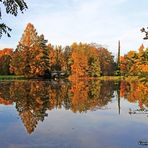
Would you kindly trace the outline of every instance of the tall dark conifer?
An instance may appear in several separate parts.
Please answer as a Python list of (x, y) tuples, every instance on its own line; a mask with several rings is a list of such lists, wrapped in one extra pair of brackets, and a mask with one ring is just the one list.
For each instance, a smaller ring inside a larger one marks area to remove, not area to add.
[(120, 68), (120, 47), (121, 49), (120, 44), (120, 39), (118, 42), (118, 50), (117, 63), (117, 75), (121, 76), (119, 75), (121, 75)]

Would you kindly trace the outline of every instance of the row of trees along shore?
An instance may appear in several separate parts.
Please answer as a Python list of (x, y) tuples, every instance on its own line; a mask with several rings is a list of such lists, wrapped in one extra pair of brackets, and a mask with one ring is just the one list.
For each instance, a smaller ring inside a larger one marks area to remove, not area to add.
[(58, 73), (65, 77), (70, 76), (71, 78), (84, 77), (90, 77), (111, 76), (115, 75), (130, 76), (128, 75), (137, 76), (144, 75), (144, 76), (148, 75), (148, 48), (145, 50), (143, 45), (141, 45), (138, 52), (133, 51), (129, 51), (126, 55), (120, 57), (120, 54), (118, 54), (118, 60), (115, 60), (113, 54), (105, 48), (96, 44), (77, 43), (73, 43), (71, 46), (67, 46), (63, 48), (62, 46), (52, 46), (51, 44), (47, 44), (48, 41), (44, 38), (44, 35), (38, 35), (33, 25), (29, 23), (24, 31), (21, 39), (18, 44), (17, 48), (15, 50), (7, 48), (0, 50), (0, 75), (22, 75), (27, 78), (31, 78), (44, 77), (51, 78), (53, 73)]

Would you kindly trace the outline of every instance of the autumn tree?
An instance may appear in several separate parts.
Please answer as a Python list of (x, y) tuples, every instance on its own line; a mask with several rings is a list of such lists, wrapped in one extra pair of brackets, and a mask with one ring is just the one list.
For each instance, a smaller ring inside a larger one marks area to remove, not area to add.
[(139, 49), (138, 58), (137, 65), (140, 65), (138, 67), (139, 73), (141, 80), (147, 83), (148, 83), (148, 48), (146, 49), (144, 49), (144, 46), (141, 46)]
[(64, 64), (64, 58), (62, 50), (62, 46), (57, 46), (55, 47), (53, 53), (54, 51), (53, 57), (54, 55), (54, 62), (51, 66), (51, 70), (54, 71), (61, 71)]
[(72, 55), (73, 65), (71, 66), (72, 70), (71, 68), (72, 72), (72, 76), (77, 77), (75, 78), (82, 77), (86, 77), (87, 75), (88, 65), (87, 60), (88, 62), (88, 58), (85, 53), (85, 49), (86, 51), (88, 47), (86, 44), (79, 43), (81, 44), (73, 43), (71, 47), (72, 49)]
[(71, 59), (72, 50), (70, 46), (65, 46), (67, 47), (62, 48), (62, 46), (55, 46), (55, 47), (50, 44), (48, 45), (49, 51), (49, 55), (50, 63), (49, 65), (51, 66), (49, 66), (51, 70), (52, 71), (57, 72), (61, 72), (65, 73), (65, 76), (69, 76), (71, 73), (72, 57)]
[(30, 71), (32, 75), (40, 76), (44, 76), (45, 72), (47, 72), (49, 69), (49, 58), (48, 54), (49, 50), (47, 46), (46, 47), (47, 40), (45, 40), (43, 35), (40, 35), (34, 45), (32, 46), (31, 51), (31, 55), (32, 55), (29, 64), (30, 62), (30, 65), (31, 71)]
[(9, 75), (10, 73), (10, 69), (9, 71), (10, 66), (10, 62), (12, 53), (13, 53), (13, 49), (9, 48), (4, 48), (6, 49), (0, 50), (0, 75)]
[(23, 64), (22, 66), (23, 62), (22, 64), (23, 58), (20, 50), (17, 49), (13, 52), (10, 64), (10, 70), (12, 74), (19, 75), (23, 75), (23, 69), (22, 71), (23, 68)]
[[(30, 59), (29, 58), (28, 56), (30, 55), (29, 52), (29, 47), (30, 49), (32, 45), (36, 42), (37, 38), (37, 33), (33, 25), (29, 23), (24, 31), (24, 32), (20, 41), (15, 51), (13, 57), (12, 55), (12, 59), (10, 67), (11, 72), (17, 75), (23, 75), (24, 73), (24, 68), (29, 68), (29, 60), (28, 62), (26, 61)], [(28, 65), (26, 65), (27, 63)]]
[(127, 75), (136, 76), (142, 76), (146, 77), (148, 74), (148, 62), (147, 64), (148, 58), (148, 49), (144, 49), (143, 43), (139, 48), (138, 52), (133, 51), (129, 51), (128, 53), (121, 57), (121, 74), (124, 75), (129, 76)]
[(48, 54), (50, 60), (49, 64), (50, 70), (52, 66), (53, 65), (55, 64), (55, 58), (56, 60), (55, 56), (56, 57), (55, 49), (54, 51), (54, 46), (52, 44), (48, 44), (49, 53), (48, 51), (49, 56)]
[(11, 55), (13, 53), (13, 49), (11, 48), (5, 48), (1, 50), (0, 51), (0, 56), (7, 55)]
[(71, 47), (72, 49), (72, 59), (73, 63), (71, 67), (72, 73), (73, 76), (78, 77), (96, 77), (100, 76), (101, 71), (100, 68), (100, 62), (98, 52), (95, 46), (94, 46), (90, 44), (85, 44), (79, 43), (81, 44), (74, 43), (74, 45), (73, 43)]
[(20, 74), (27, 76), (25, 77), (30, 77), (43, 76), (48, 69), (49, 68), (49, 64), (48, 47), (46, 46), (47, 40), (45, 40), (43, 35), (39, 36), (38, 36), (36, 31), (33, 25), (29, 23), (26, 28), (22, 37), (12, 58), (11, 66), (10, 68), (13, 73), (17, 75), (21, 75)]
[(136, 64), (135, 66), (135, 61), (138, 57), (136, 52), (131, 50), (132, 51), (130, 51), (125, 55), (122, 57), (121, 58), (121, 73), (125, 75), (136, 75), (136, 66), (135, 68)]
[(122, 76), (126, 76), (127, 75), (128, 67), (128, 61), (127, 61), (125, 56), (121, 56), (120, 59), (120, 64), (121, 62), (120, 67), (120, 72)]
[(101, 71), (101, 75), (104, 75), (102, 76), (107, 75), (108, 76), (109, 75), (113, 75), (114, 73), (115, 68), (114, 65), (115, 65), (114, 58), (111, 52), (109, 52), (106, 48), (102, 47), (100, 47), (96, 50), (98, 50), (98, 54), (100, 62)]

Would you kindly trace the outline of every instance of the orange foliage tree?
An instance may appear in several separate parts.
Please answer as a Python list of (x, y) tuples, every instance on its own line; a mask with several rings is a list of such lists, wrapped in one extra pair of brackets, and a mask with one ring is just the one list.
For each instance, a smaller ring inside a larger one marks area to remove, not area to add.
[(121, 57), (121, 74), (124, 75), (140, 76), (142, 75), (146, 77), (147, 76), (148, 76), (148, 49), (144, 49), (143, 43), (140, 47), (138, 52), (132, 51), (130, 51), (125, 55)]
[(114, 74), (115, 66), (114, 68), (115, 65), (114, 58), (112, 54), (107, 49), (102, 47), (99, 47), (97, 48), (100, 61), (101, 73), (103, 75), (113, 75)]
[(71, 45), (72, 51), (72, 55), (71, 55), (73, 63), (71, 67), (72, 75), (72, 77), (78, 78), (79, 77), (92, 77), (96, 76), (94, 77), (100, 76), (101, 71), (100, 70), (100, 63), (98, 55), (97, 49), (92, 46), (93, 45), (88, 44), (84, 44), (80, 43), (81, 44), (74, 43)]
[(49, 50), (47, 46), (46, 47), (47, 40), (45, 40), (43, 35), (39, 36), (38, 36), (36, 31), (33, 25), (29, 23), (26, 28), (17, 48), (12, 57), (10, 68), (10, 69), (14, 74), (19, 75), (25, 75), (26, 77), (30, 77), (43, 76), (45, 73), (49, 68), (49, 58), (48, 54)]

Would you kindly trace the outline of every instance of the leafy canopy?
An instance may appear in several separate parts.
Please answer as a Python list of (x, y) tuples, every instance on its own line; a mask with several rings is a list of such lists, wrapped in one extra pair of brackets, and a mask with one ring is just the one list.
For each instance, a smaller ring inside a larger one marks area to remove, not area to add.
[[(23, 14), (24, 10), (28, 9), (28, 7), (25, 1), (23, 0), (0, 0), (0, 5), (1, 3), (0, 10), (0, 20), (2, 20), (2, 15), (3, 17), (1, 9), (2, 4), (5, 8), (7, 14), (10, 14), (14, 16), (17, 16), (19, 10), (20, 11), (21, 11)], [(13, 30), (9, 27), (3, 22), (1, 22), (0, 25), (0, 38), (2, 37), (3, 33), (7, 35), (9, 38), (10, 36), (10, 31)]]

